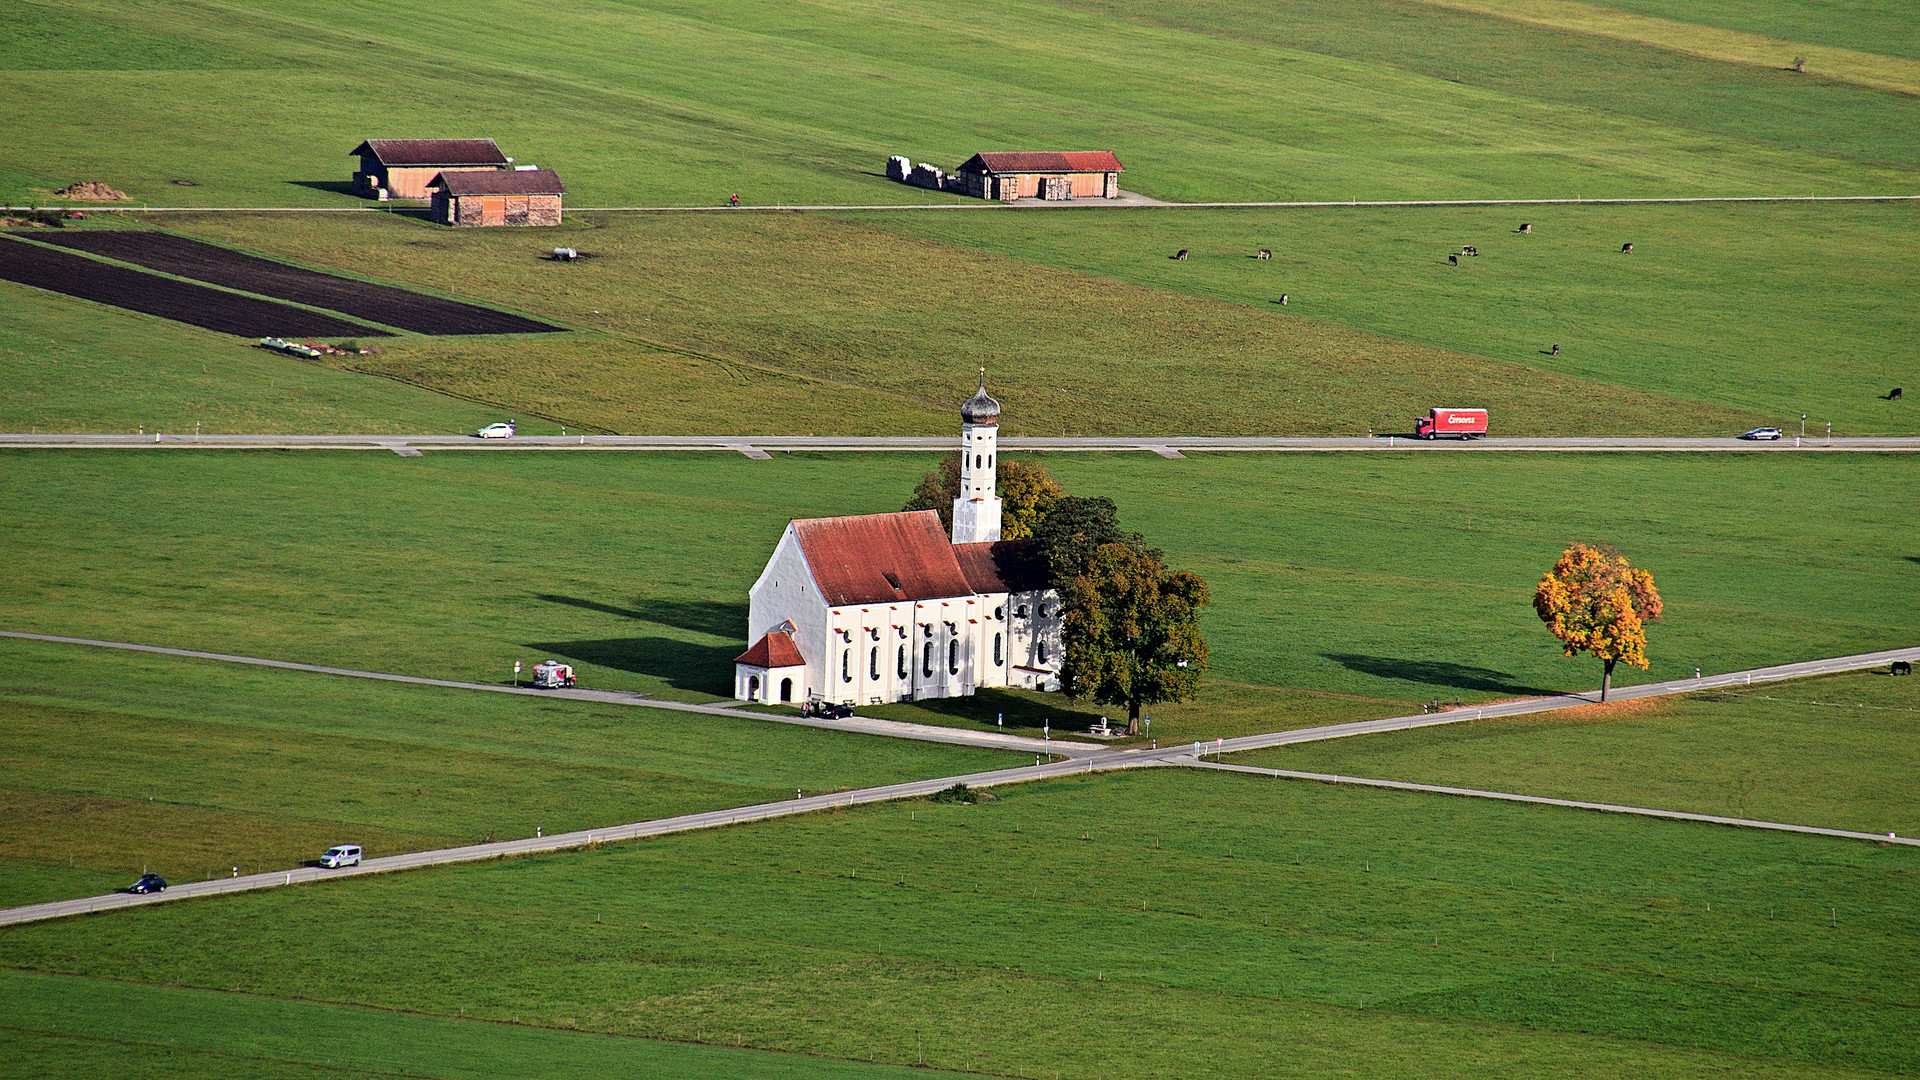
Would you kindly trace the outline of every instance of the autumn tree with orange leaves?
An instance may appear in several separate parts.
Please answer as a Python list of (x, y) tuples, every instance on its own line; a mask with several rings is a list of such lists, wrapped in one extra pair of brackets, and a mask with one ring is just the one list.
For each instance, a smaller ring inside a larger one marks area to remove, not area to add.
[(1623, 555), (1609, 547), (1577, 543), (1567, 547), (1552, 569), (1540, 580), (1533, 602), (1539, 616), (1562, 643), (1565, 655), (1572, 658), (1584, 651), (1604, 662), (1601, 701), (1607, 701), (1614, 666), (1621, 661), (1647, 669), (1645, 625), (1661, 617), (1662, 601), (1650, 572), (1633, 567)]

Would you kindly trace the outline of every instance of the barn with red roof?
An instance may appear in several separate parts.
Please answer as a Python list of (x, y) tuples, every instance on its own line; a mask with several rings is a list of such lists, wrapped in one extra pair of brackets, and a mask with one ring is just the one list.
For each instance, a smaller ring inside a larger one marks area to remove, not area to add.
[(953, 189), (974, 197), (1009, 202), (1031, 198), (1052, 201), (1091, 198), (1120, 198), (1119, 173), (1125, 170), (1112, 151), (1086, 151), (1082, 152), (982, 152), (974, 155), (957, 168), (950, 181)]

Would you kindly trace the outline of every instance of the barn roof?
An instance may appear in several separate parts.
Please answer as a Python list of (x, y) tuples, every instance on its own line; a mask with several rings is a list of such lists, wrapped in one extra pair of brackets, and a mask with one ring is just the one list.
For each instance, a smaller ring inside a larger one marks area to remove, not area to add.
[(988, 172), (1000, 174), (1021, 173), (1115, 172), (1125, 171), (1112, 151), (1091, 152), (983, 152), (975, 155), (959, 167), (959, 171)]
[(845, 517), (795, 520), (791, 523), (813, 576), (828, 606), (935, 599), (970, 595), (974, 593), (934, 510)]
[(766, 634), (745, 652), (736, 658), (734, 662), (767, 668), (802, 666), (805, 662), (790, 633), (776, 630)]
[(1050, 587), (1046, 568), (1034, 550), (1031, 539), (953, 545), (954, 553), (965, 577), (975, 592), (986, 593), (1036, 591)]
[(455, 171), (438, 174), (427, 186), (444, 188), (452, 195), (556, 195), (565, 193), (565, 189), (555, 171), (550, 169), (512, 170)]
[(384, 164), (390, 166), (505, 166), (510, 163), (493, 139), (368, 139), (350, 152), (350, 157), (371, 154)]

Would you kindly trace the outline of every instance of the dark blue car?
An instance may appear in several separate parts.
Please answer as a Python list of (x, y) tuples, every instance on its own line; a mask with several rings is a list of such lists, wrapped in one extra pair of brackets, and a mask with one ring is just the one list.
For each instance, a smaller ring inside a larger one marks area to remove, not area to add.
[(127, 888), (127, 892), (137, 894), (146, 894), (166, 891), (167, 883), (165, 879), (154, 873), (145, 873), (135, 882)]

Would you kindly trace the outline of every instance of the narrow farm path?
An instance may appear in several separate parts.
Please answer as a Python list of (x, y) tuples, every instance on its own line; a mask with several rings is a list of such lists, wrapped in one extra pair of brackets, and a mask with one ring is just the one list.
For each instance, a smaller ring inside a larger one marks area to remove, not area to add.
[(1486, 799), (1740, 827), (1800, 833), (1920, 847), (1920, 839), (1897, 837), (1892, 833), (1880, 834), (1668, 810), (1445, 786), (1277, 769), (1194, 759), (1183, 763), (1188, 766), (1289, 779)]
[[(1568, 694), (1411, 716), (1324, 726), (1149, 750), (1109, 750), (1028, 766), (924, 780), (582, 831), (370, 859), (355, 868), (328, 870), (309, 867), (177, 885), (163, 893), (140, 895), (119, 893), (0, 910), (0, 925), (30, 922), (173, 900), (594, 845), (928, 795), (960, 783), (972, 788), (1022, 783), (1075, 774), (1137, 767), (1226, 765), (1204, 760), (1207, 756), (1287, 744), (1457, 723), (1492, 716), (1514, 716), (1596, 703), (1597, 694)], [(1615, 698), (1643, 698), (1877, 667), (1895, 661), (1920, 659), (1920, 646), (1616, 689)], [(1513, 795), (1377, 781), (1350, 782), (1562, 806), (1888, 842), (1874, 834)], [(100, 646), (435, 685), (505, 691), (499, 687), (378, 674), (155, 647), (0, 630), (0, 636)], [(786, 720), (777, 716), (634, 699), (622, 703), (722, 712), (757, 719)], [(1342, 779), (1229, 765), (1231, 770), (1312, 779)]]
[(781, 723), (862, 734), (984, 748), (1070, 756), (1080, 756), (1105, 750), (1100, 744), (1032, 738), (995, 732), (981, 732), (855, 716), (842, 719), (786, 713), (752, 711), (720, 705), (681, 702), (651, 698), (634, 692), (584, 689), (537, 689), (521, 686), (505, 686), (309, 664), (272, 659), (140, 644), (0, 630), (0, 637), (4, 637), (150, 653), (348, 677), (456, 689), (588, 701)]

